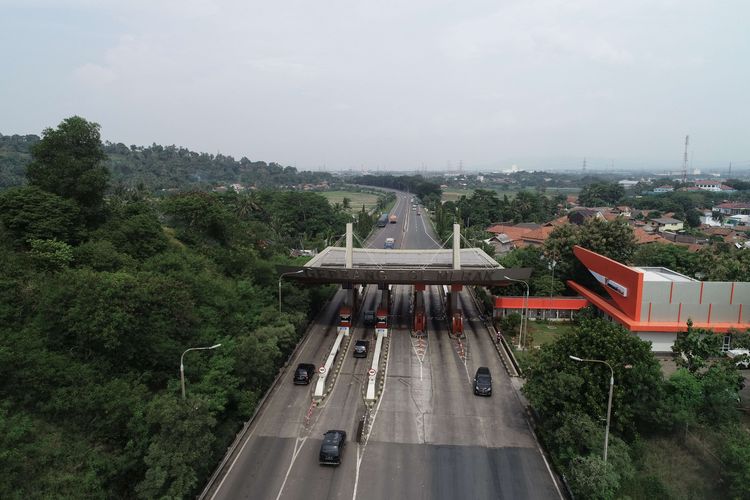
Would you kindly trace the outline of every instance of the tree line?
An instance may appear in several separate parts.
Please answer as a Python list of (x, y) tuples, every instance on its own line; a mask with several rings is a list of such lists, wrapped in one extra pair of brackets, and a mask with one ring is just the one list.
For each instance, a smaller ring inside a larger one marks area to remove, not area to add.
[[(283, 313), (278, 313), (276, 265), (300, 263), (288, 257), (289, 248), (322, 246), (327, 238), (342, 232), (351, 215), (334, 211), (324, 198), (314, 193), (271, 191), (220, 194), (193, 191), (158, 198), (139, 190), (109, 191), (112, 179), (98, 125), (75, 116), (44, 132), (41, 140), (31, 147), (26, 186), (0, 190), (0, 498), (40, 497), (85, 498), (154, 498), (195, 496), (244, 421), (248, 419), (308, 324), (334, 288), (283, 285)], [(185, 356), (187, 401), (180, 399), (179, 361), (187, 347), (222, 345), (211, 351), (190, 352)]]
[[(110, 185), (113, 190), (138, 188), (145, 191), (179, 189), (208, 189), (218, 184), (238, 183), (257, 188), (273, 188), (335, 182), (333, 176), (327, 172), (298, 171), (295, 167), (250, 160), (244, 156), (238, 160), (228, 155), (195, 152), (183, 147), (156, 145), (146, 146), (126, 145), (122, 143), (104, 142), (101, 149), (105, 156), (103, 164), (111, 174)], [(0, 135), (0, 189), (24, 184), (27, 165), (31, 162), (31, 150), (41, 139), (35, 135)]]

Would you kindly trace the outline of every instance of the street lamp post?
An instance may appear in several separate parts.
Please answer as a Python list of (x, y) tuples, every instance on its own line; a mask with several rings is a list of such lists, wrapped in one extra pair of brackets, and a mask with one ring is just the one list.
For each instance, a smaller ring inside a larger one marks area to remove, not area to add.
[(185, 381), (184, 372), (184, 366), (183, 359), (184, 361), (184, 356), (187, 352), (197, 350), (211, 350), (219, 347), (223, 344), (219, 343), (209, 347), (200, 347), (190, 348), (184, 351), (181, 356), (180, 365), (181, 388), (182, 398), (183, 400), (186, 399)]
[(297, 271), (289, 272), (281, 274), (278, 281), (278, 293), (279, 309), (279, 313), (283, 312), (282, 311), (282, 296), (281, 292), (282, 280), (285, 276), (303, 273), (305, 271), (303, 270), (299, 270)]
[(524, 297), (523, 305), (522, 310), (522, 317), (521, 324), (519, 330), (519, 344), (518, 346), (519, 350), (523, 348), (522, 339), (523, 341), (524, 332), (527, 326), (528, 316), (529, 287), (528, 283), (526, 281), (517, 279), (510, 278), (504, 275), (503, 278), (510, 281), (519, 282), (524, 284), (526, 288), (526, 293)]
[(606, 464), (607, 460), (609, 431), (612, 401), (613, 394), (614, 378), (613, 370), (610, 364), (603, 360), (585, 359), (570, 355), (570, 359), (579, 362), (587, 362), (600, 363), (605, 365), (610, 369), (611, 375), (610, 379), (607, 412), (605, 432), (603, 456), (604, 463)]

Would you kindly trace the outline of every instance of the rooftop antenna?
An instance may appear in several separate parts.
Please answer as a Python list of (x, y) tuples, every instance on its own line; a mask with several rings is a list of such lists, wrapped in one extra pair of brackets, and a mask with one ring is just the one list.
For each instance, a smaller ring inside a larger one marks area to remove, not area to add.
[(687, 181), (688, 156), (689, 135), (686, 135), (685, 140), (685, 145), (683, 161), (682, 174), (682, 182), (684, 185)]

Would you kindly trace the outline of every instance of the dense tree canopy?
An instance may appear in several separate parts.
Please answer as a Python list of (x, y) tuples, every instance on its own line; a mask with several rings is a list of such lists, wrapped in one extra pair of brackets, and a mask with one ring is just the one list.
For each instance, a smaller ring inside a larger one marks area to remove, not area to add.
[(588, 207), (609, 206), (616, 205), (622, 199), (625, 194), (624, 188), (617, 183), (599, 182), (594, 182), (584, 186), (579, 195), (578, 200), (581, 205)]
[(42, 139), (31, 148), (33, 160), (27, 167), (27, 177), (30, 184), (50, 193), (55, 193), (63, 198), (73, 200), (77, 203), (85, 217), (90, 221), (101, 217), (105, 192), (108, 186), (109, 172), (104, 165), (106, 158), (101, 142), (98, 124), (89, 122), (78, 116), (66, 119), (55, 129), (49, 128), (44, 130)]
[[(341, 232), (351, 215), (333, 210), (323, 197), (313, 193), (265, 192), (214, 194), (193, 191), (158, 199), (136, 190), (103, 197), (98, 127), (74, 116), (37, 143), (29, 186), (0, 191), (0, 464), (0, 498), (41, 497), (84, 498), (177, 498), (194, 496), (303, 333), (308, 320), (333, 290), (329, 287), (284, 286), (282, 315), (278, 313), (276, 264), (289, 264), (288, 250), (301, 244), (314, 246)], [(181, 401), (178, 371), (180, 356), (186, 348), (221, 343), (219, 350), (191, 352), (186, 358), (187, 402)], [(99, 220), (95, 228), (80, 215), (96, 209)], [(52, 180), (54, 175), (66, 177), (58, 186)]]

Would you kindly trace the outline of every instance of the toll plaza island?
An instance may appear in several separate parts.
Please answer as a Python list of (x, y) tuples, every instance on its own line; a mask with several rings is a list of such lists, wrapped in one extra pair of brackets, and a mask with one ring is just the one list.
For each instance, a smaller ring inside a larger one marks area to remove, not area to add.
[(452, 334), (460, 336), (463, 332), (463, 312), (459, 306), (458, 295), (465, 285), (497, 286), (517, 280), (527, 280), (532, 272), (530, 268), (505, 269), (479, 248), (460, 248), (460, 225), (454, 224), (453, 249), (388, 249), (354, 248), (353, 241), (352, 224), (346, 224), (346, 247), (328, 247), (302, 267), (281, 266), (277, 269), (288, 279), (311, 284), (338, 283), (347, 293), (339, 315), (339, 335), (326, 363), (321, 369), (314, 395), (322, 398), (326, 385), (326, 376), (334, 362), (337, 349), (344, 336), (348, 337), (363, 287), (369, 284), (377, 284), (380, 294), (376, 317), (376, 342), (366, 400), (375, 400), (375, 375), (379, 361), (382, 338), (388, 335), (391, 300), (391, 286), (396, 284), (413, 285), (413, 292), (411, 296), (411, 332), (418, 335), (425, 331), (426, 319), (423, 293), (427, 285), (440, 285)]

